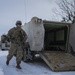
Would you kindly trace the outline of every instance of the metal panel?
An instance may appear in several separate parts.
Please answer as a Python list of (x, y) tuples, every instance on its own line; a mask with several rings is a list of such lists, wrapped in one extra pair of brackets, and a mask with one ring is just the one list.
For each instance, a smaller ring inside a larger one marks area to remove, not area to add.
[(51, 52), (47, 51), (45, 52), (41, 52), (40, 55), (41, 57), (53, 71), (60, 71), (71, 70), (75, 70), (75, 57), (72, 55), (68, 53), (60, 52)]
[(72, 45), (72, 47), (75, 52), (75, 23), (71, 25), (70, 26), (70, 34), (69, 41), (71, 47)]

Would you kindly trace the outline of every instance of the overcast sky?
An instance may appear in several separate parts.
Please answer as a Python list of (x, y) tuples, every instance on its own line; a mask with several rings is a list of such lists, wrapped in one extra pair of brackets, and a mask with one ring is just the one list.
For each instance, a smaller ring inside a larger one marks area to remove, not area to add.
[(23, 24), (26, 22), (30, 21), (31, 18), (35, 16), (36, 16), (43, 19), (50, 20), (56, 20), (56, 16), (54, 14), (52, 10), (53, 10), (53, 8), (57, 7), (56, 2), (56, 0), (0, 0), (0, 35), (5, 34), (3, 33), (7, 33), (7, 31), (11, 28), (15, 26), (15, 22), (18, 20), (21, 20)]

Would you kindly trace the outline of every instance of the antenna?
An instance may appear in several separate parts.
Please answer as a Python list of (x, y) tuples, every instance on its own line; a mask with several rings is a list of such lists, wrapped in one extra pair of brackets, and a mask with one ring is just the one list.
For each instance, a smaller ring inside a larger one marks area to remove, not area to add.
[(74, 1), (74, 17), (75, 15), (75, 0)]
[(27, 13), (26, 10), (27, 12), (26, 6), (26, 2), (28, 1), (24, 0), (25, 6), (25, 24), (26, 22), (27, 17)]

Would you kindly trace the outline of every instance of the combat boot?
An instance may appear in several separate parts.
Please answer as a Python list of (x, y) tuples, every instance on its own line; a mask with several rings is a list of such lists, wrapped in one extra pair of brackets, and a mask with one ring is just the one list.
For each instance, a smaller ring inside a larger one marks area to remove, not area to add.
[(16, 67), (16, 68), (21, 69), (22, 69), (20, 65), (18, 63)]
[(6, 65), (9, 65), (9, 60), (7, 60), (6, 63)]

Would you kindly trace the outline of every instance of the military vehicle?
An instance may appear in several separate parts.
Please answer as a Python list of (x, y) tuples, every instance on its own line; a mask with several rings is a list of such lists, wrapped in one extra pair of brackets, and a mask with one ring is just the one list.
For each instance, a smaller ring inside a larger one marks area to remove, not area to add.
[(9, 50), (10, 48), (10, 42), (7, 41), (5, 36), (7, 35), (5, 34), (4, 33), (1, 37), (1, 50), (5, 51), (3, 50)]
[(28, 48), (24, 51), (23, 61), (27, 61), (29, 59), (33, 59), (35, 56), (35, 54), (39, 54), (41, 57), (53, 71), (60, 71), (71, 70), (75, 70), (75, 58), (74, 54), (75, 52), (74, 53), (75, 45), (74, 47), (75, 43), (74, 37), (75, 33), (75, 25), (70, 23), (57, 22), (44, 20), (40, 19), (36, 17), (33, 17), (30, 22), (24, 24), (26, 25), (22, 26), (22, 29), (27, 33), (28, 37), (27, 41), (29, 44)]
[[(28, 37), (28, 39), (26, 41), (26, 49), (24, 49), (23, 56), (23, 61), (33, 60), (35, 58), (36, 54), (39, 54), (40, 56), (53, 71), (60, 71), (75, 70), (75, 45), (74, 47), (75, 43), (75, 37), (74, 39), (75, 33), (75, 24), (68, 23), (58, 22), (43, 20), (39, 18), (35, 17), (33, 17), (30, 22), (26, 23), (22, 26), (22, 28), (26, 33)], [(5, 39), (5, 35), (2, 35), (1, 38), (1, 49), (3, 50), (10, 49), (10, 43), (6, 40)]]

